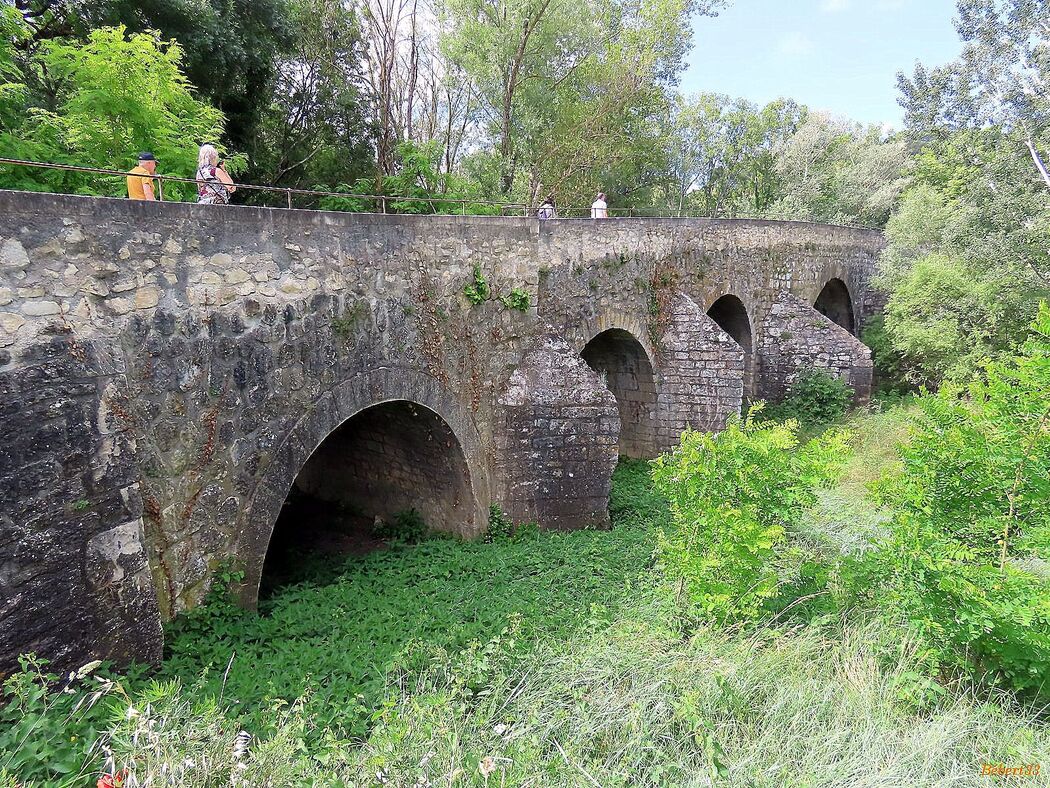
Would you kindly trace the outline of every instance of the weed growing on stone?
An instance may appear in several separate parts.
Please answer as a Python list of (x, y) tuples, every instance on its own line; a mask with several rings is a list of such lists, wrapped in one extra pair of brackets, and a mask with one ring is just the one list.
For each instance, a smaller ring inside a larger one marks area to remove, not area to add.
[(530, 296), (527, 291), (521, 288), (514, 288), (507, 294), (500, 297), (500, 301), (506, 308), (517, 310), (523, 312), (527, 312), (531, 304)]
[(464, 293), (471, 304), (477, 306), (489, 299), (491, 295), (491, 289), (487, 280), (483, 275), (479, 266), (475, 265), (473, 269), (471, 282), (464, 286)]

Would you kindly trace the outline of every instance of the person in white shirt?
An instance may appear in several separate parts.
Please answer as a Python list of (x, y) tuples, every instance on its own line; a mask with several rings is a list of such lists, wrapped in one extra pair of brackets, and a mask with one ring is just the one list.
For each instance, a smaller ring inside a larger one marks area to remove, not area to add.
[(603, 219), (608, 218), (608, 210), (604, 192), (599, 192), (591, 206), (591, 218), (596, 219)]

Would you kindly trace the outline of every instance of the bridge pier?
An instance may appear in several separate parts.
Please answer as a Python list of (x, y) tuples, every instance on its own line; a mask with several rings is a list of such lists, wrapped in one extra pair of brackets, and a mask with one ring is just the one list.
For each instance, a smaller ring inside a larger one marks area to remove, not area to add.
[(659, 386), (660, 392), (658, 453), (666, 452), (678, 444), (684, 430), (717, 431), (723, 429), (729, 418), (740, 413), (745, 389), (745, 350), (686, 294), (679, 293), (670, 299), (659, 348)]
[(501, 504), (514, 523), (536, 523), (546, 528), (565, 529), (609, 526), (609, 516), (607, 507), (612, 473), (618, 461), (617, 445), (622, 427), (614, 396), (598, 377), (564, 340), (546, 335), (526, 353), (499, 399), (495, 465), (502, 480)]
[(871, 351), (846, 329), (792, 293), (785, 291), (778, 293), (760, 327), (757, 344), (760, 358), (759, 397), (775, 402), (782, 400), (799, 374), (810, 369), (825, 371), (843, 380), (853, 389), (855, 404), (866, 404), (870, 398), (873, 369)]

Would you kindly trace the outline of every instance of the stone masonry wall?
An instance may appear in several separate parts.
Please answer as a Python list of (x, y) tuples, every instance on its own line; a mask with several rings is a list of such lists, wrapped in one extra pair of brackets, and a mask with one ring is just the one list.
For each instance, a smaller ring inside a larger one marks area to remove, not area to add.
[[(725, 343), (694, 311), (677, 316), (671, 306), (685, 293), (702, 313), (722, 292), (737, 293), (757, 326), (782, 290), (811, 303), (830, 276), (844, 280), (862, 312), (881, 238), (875, 233), (794, 223), (673, 220), (550, 221), (515, 218), (384, 216), (140, 202), (0, 191), (0, 382), (4, 411), (0, 457), (0, 671), (29, 647), (56, 661), (56, 668), (94, 657), (157, 659), (161, 620), (199, 601), (219, 565), (231, 561), (245, 570), (242, 600), (253, 605), (272, 527), (297, 475), (324, 440), (352, 416), (380, 402), (402, 400), (424, 406), (445, 424), (461, 445), (473, 504), (471, 534), (484, 527), (489, 503), (500, 503), (518, 519), (564, 529), (603, 521), (620, 425), (615, 401), (577, 354), (600, 331), (614, 326), (631, 332), (653, 363), (665, 441), (681, 426), (683, 401), (715, 425), (733, 405), (733, 360), (718, 350)], [(462, 294), (476, 267), (491, 285), (494, 298), (474, 306)], [(498, 300), (515, 287), (528, 292), (532, 306), (523, 313)], [(718, 368), (724, 373), (692, 376), (704, 393), (690, 401), (685, 374)], [(676, 364), (674, 349), (700, 356), (702, 364)]]
[(717, 431), (723, 429), (730, 416), (740, 413), (744, 390), (744, 350), (686, 295), (679, 295), (668, 308), (667, 327), (660, 344), (661, 391), (659, 451), (664, 452), (676, 446), (684, 430)]
[(604, 385), (614, 396), (619, 410), (620, 428), (617, 448), (620, 455), (635, 458), (655, 457), (657, 444), (656, 427), (657, 389), (652, 365), (643, 346), (623, 329), (611, 329), (598, 335), (585, 347), (581, 354), (585, 362), (598, 373)]
[(310, 457), (300, 472), (296, 484), (300, 490), (323, 500), (345, 504), (371, 521), (376, 517), (391, 523), (397, 514), (415, 508), (429, 528), (452, 533), (468, 538), (478, 535), (480, 523), (475, 523), (475, 505), (469, 481), (469, 471), (456, 435), (442, 419), (425, 408), (405, 401), (385, 403), (368, 408), (350, 419), (329, 436)]
[(19, 366), (0, 376), (0, 582), (0, 670), (10, 669), (19, 653), (33, 652), (52, 660), (56, 666), (69, 666), (96, 652), (121, 662), (135, 659), (156, 663), (161, 657), (162, 634), (143, 536), (139, 474), (134, 462), (136, 438), (128, 419), (129, 402), (122, 384), (123, 360), (105, 343), (84, 342), (62, 334), (46, 339), (22, 356)]
[(842, 379), (855, 390), (857, 405), (867, 402), (870, 392), (873, 369), (870, 350), (846, 330), (815, 310), (805, 302), (790, 293), (781, 293), (761, 326), (758, 340), (762, 361), (761, 396), (776, 402), (784, 397), (799, 373), (811, 369), (825, 370)]
[(500, 401), (501, 425), (497, 456), (503, 469), (505, 510), (515, 522), (535, 522), (550, 528), (579, 528), (580, 512), (587, 512), (587, 524), (600, 527), (610, 525), (607, 507), (612, 473), (617, 463), (617, 442), (620, 430), (619, 412), (613, 395), (573, 349), (561, 339), (547, 334), (526, 354)]

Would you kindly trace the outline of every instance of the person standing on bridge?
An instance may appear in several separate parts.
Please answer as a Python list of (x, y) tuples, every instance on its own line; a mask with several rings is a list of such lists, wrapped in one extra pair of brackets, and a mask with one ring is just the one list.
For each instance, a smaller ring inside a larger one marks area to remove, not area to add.
[(608, 208), (604, 192), (599, 192), (591, 206), (591, 219), (604, 219), (608, 218)]
[(152, 152), (144, 151), (139, 154), (137, 166), (128, 173), (127, 180), (128, 195), (130, 199), (152, 201), (157, 199), (152, 176), (156, 173), (157, 162)]
[(217, 149), (209, 143), (201, 146), (198, 158), (198, 168), (196, 176), (199, 204), (228, 204), (231, 194), (236, 191), (236, 187), (220, 161)]
[(548, 195), (538, 209), (537, 215), (540, 220), (547, 220), (556, 218), (556, 212), (555, 203), (553, 195)]

